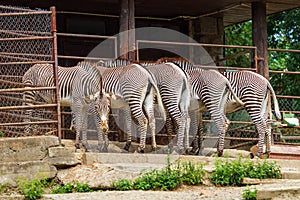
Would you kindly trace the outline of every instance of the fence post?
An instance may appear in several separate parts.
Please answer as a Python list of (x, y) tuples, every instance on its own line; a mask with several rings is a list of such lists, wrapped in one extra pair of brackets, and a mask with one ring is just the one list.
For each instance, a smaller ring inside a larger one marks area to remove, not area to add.
[(61, 145), (61, 121), (60, 102), (60, 97), (58, 81), (58, 67), (57, 48), (57, 40), (56, 17), (56, 9), (54, 6), (50, 8), (51, 12), (51, 32), (53, 37), (52, 54), (52, 58), (54, 62), (53, 65), (53, 69), (54, 75), (53, 73), (54, 78), (54, 82), (56, 89), (56, 94), (55, 96), (57, 104), (57, 127), (58, 135), (59, 145)]

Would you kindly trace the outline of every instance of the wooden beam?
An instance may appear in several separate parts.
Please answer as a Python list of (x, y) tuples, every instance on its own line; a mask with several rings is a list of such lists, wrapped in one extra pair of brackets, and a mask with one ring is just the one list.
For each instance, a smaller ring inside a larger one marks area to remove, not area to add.
[(252, 2), (252, 37), (253, 45), (257, 47), (257, 54), (259, 58), (263, 58), (264, 59), (259, 59), (258, 64), (258, 73), (269, 79), (268, 57), (267, 36), (267, 32), (266, 11), (266, 3), (262, 1), (258, 2)]
[(135, 35), (134, 31), (135, 27), (135, 15), (134, 4), (134, 0), (120, 0), (121, 9), (120, 14), (120, 58), (132, 60), (135, 60)]

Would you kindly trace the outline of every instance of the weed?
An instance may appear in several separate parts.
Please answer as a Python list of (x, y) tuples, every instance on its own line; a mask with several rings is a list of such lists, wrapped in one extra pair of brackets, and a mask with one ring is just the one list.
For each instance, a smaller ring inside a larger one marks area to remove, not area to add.
[(0, 137), (4, 137), (5, 134), (1, 131), (0, 132)]
[(117, 190), (124, 191), (133, 189), (133, 185), (132, 181), (124, 179), (121, 180), (113, 182), (112, 187), (116, 189)]
[(247, 186), (248, 187), (244, 190), (243, 190), (242, 194), (242, 198), (245, 200), (256, 200), (257, 193), (257, 189), (256, 188)]
[(54, 194), (65, 193), (82, 192), (92, 192), (93, 190), (85, 183), (74, 182), (72, 183), (68, 183), (64, 185), (59, 185), (53, 188), (52, 193)]
[(226, 160), (225, 162), (217, 159), (215, 163), (215, 169), (209, 177), (215, 185), (227, 186), (231, 185), (236, 186), (240, 186), (241, 182), (244, 177), (264, 179), (265, 178), (280, 178), (280, 167), (274, 162), (270, 162), (270, 163), (265, 160), (262, 162), (260, 161), (254, 162), (247, 159), (242, 160), (241, 157), (236, 160)]
[(24, 195), (26, 199), (33, 200), (41, 198), (45, 191), (44, 187), (43, 186), (39, 180), (35, 179), (34, 179), (31, 181), (29, 181), (25, 178), (21, 178), (17, 180), (18, 188), (20, 192)]
[(141, 190), (173, 190), (177, 188), (180, 184), (185, 183), (183, 184), (193, 185), (200, 184), (205, 174), (202, 164), (195, 165), (195, 164), (191, 162), (183, 163), (177, 163), (177, 165), (172, 168), (170, 162), (168, 161), (167, 167), (159, 171), (155, 169), (151, 171), (145, 173), (140, 177), (134, 180), (133, 182), (128, 180), (121, 180), (113, 183), (113, 188), (117, 190), (128, 190), (132, 189)]
[(6, 192), (8, 190), (9, 186), (9, 184), (7, 183), (3, 183), (5, 184), (0, 184), (0, 194)]

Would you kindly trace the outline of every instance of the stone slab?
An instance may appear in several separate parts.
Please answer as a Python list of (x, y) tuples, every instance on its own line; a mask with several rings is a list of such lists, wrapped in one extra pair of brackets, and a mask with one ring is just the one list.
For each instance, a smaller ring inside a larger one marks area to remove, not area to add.
[(9, 138), (0, 138), (0, 163), (3, 162), (11, 162), (34, 161), (38, 161), (44, 159), (48, 153), (47, 150), (50, 147), (57, 146), (59, 145), (58, 140), (58, 138), (54, 136), (40, 136), (36, 137), (31, 137)]
[(16, 162), (4, 163), (0, 163), (0, 184), (8, 183), (12, 185), (12, 186), (16, 186), (17, 184), (17, 180), (20, 178), (26, 178), (29, 180), (31, 180), (35, 178), (39, 179), (46, 178), (53, 178), (56, 176), (57, 170), (53, 165), (49, 165), (49, 163), (48, 162), (40, 161), (32, 161), (28, 162)]

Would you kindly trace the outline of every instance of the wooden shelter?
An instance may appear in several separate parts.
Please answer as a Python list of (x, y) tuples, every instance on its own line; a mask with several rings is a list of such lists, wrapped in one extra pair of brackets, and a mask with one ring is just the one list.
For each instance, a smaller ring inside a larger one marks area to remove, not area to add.
[[(106, 35), (113, 35), (119, 32), (139, 27), (156, 26), (170, 27), (190, 36), (199, 42), (208, 43), (223, 44), (223, 35), (224, 27), (234, 24), (252, 19), (253, 23), (253, 46), (257, 46), (258, 68), (258, 72), (268, 78), (269, 75), (268, 70), (267, 31), (266, 16), (276, 13), (295, 8), (300, 7), (300, 1), (296, 0), (227, 0), (209, 1), (187, 0), (188, 1), (175, 0), (92, 0), (85, 2), (78, 0), (70, 0), (36, 1), (20, 0), (18, 1), (1, 1), (1, 4), (47, 9), (51, 6), (56, 6), (58, 13), (58, 31), (64, 32), (87, 33)], [(135, 41), (135, 34), (123, 35), (120, 39), (120, 53), (124, 58), (134, 59)], [(80, 49), (82, 54), (90, 50), (83, 51), (80, 43), (68, 40), (59, 40), (59, 52), (63, 54), (73, 53), (74, 49)], [(99, 18), (94, 19), (95, 15)], [(90, 48), (94, 48), (92, 44)]]

